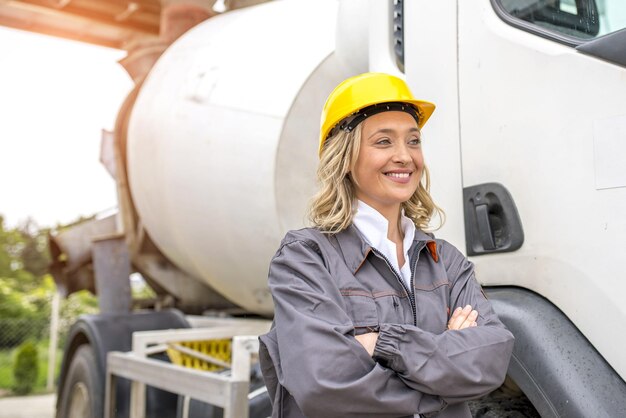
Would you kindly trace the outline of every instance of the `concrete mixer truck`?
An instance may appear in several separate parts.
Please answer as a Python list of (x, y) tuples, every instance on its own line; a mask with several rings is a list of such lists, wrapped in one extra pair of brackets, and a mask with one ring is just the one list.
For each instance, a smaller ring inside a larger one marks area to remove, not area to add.
[[(199, 23), (158, 54), (159, 58), (123, 104), (113, 136), (104, 138), (118, 190), (119, 213), (81, 225), (54, 236), (55, 278), (66, 294), (86, 288), (98, 293), (102, 314), (80, 318), (68, 336), (59, 383), (57, 418), (105, 417), (267, 416), (269, 404), (255, 365), (255, 336), (267, 329), (274, 308), (266, 284), (269, 261), (286, 231), (306, 225), (306, 206), (315, 189), (316, 146), (320, 111), (327, 94), (344, 78), (366, 71), (384, 71), (404, 77), (416, 95), (437, 103), (437, 111), (424, 131), (424, 152), (432, 174), (432, 195), (447, 214), (447, 222), (436, 234), (466, 251), (493, 306), (517, 340), (507, 379), (509, 393), (525, 394), (541, 417), (626, 417), (626, 323), (624, 258), (626, 242), (626, 7), (621, 0), (467, 0), (459, 1), (393, 0), (282, 0), (226, 11)], [(139, 272), (158, 295), (150, 306), (132, 307), (128, 275)], [(197, 360), (208, 370), (190, 367)], [(188, 344), (201, 340), (203, 350)]]

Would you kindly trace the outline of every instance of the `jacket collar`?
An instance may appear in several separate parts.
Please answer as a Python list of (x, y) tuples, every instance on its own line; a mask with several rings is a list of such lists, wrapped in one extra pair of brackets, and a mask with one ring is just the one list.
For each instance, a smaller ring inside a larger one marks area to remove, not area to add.
[[(360, 232), (352, 223), (349, 227), (335, 235), (346, 264), (354, 274), (360, 269), (372, 249)], [(417, 249), (421, 249), (427, 246), (431, 255), (435, 261), (438, 261), (435, 242), (432, 236), (416, 228), (413, 243), (408, 253), (410, 254)]]

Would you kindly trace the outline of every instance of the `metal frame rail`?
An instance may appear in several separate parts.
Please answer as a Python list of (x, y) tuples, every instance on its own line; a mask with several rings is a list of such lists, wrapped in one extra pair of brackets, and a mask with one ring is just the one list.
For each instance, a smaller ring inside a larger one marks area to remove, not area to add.
[[(214, 319), (212, 328), (185, 329), (158, 331), (145, 331), (133, 333), (132, 352), (109, 352), (107, 358), (107, 365), (104, 413), (104, 418), (115, 418), (116, 401), (115, 396), (116, 378), (121, 377), (131, 381), (130, 418), (145, 418), (146, 398), (146, 385), (185, 396), (183, 416), (187, 417), (190, 398), (224, 408), (224, 418), (249, 418), (248, 395), (251, 364), (259, 348), (258, 335), (267, 332), (270, 326), (270, 321), (250, 320)], [(146, 357), (166, 350), (169, 345), (179, 342), (224, 339), (233, 338), (231, 373), (227, 375), (193, 369)]]

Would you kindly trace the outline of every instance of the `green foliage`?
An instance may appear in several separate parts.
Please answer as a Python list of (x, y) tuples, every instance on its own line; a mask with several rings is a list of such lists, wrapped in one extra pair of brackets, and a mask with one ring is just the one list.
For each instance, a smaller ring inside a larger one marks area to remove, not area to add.
[(94, 314), (98, 312), (99, 307), (97, 297), (85, 289), (71, 294), (63, 303), (61, 309), (61, 317), (71, 317), (75, 318), (83, 314)]
[(3, 217), (0, 214), (0, 320), (1, 324), (0, 348), (14, 347), (20, 344), (28, 338), (38, 339), (43, 335), (50, 313), (50, 298), (55, 289), (53, 279), (45, 273), (50, 260), (47, 242), (48, 230), (40, 230), (30, 218), (16, 228), (5, 228)]
[(49, 229), (39, 229), (33, 220), (28, 219), (17, 227), (8, 229), (4, 226), (4, 219), (0, 214), (0, 278), (10, 278), (14, 280), (13, 285), (15, 289), (24, 292), (31, 290), (37, 287), (42, 276), (46, 274), (50, 259), (47, 241)]
[(0, 349), (0, 392), (2, 392), (2, 389), (11, 389), (13, 386), (13, 357), (14, 359), (13, 350), (9, 349)]
[(40, 339), (46, 334), (51, 310), (50, 301), (55, 288), (54, 282), (50, 276), (46, 275), (41, 280), (39, 286), (26, 293), (20, 292), (15, 283), (16, 279), (6, 278), (0, 278), (0, 348), (15, 347), (27, 339)]
[[(44, 390), (46, 388), (49, 360), (48, 354), (49, 341), (40, 341), (38, 345), (40, 365), (39, 370), (38, 379), (34, 389), (35, 392)], [(58, 347), (55, 356), (54, 381), (57, 381), (60, 371), (63, 358), (63, 350)]]
[(47, 273), (48, 267), (50, 263), (51, 259), (48, 247), (48, 229), (39, 229), (35, 223), (29, 219), (19, 229), (22, 235), (23, 245), (21, 249), (20, 256), (22, 263), (22, 269), (30, 273), (35, 277), (40, 277)]
[(21, 265), (19, 259), (19, 251), (21, 243), (20, 240), (21, 236), (17, 230), (13, 229), (9, 230), (5, 230), (4, 223), (4, 219), (0, 214), (0, 277), (11, 277), (14, 271), (18, 269)]
[(154, 299), (158, 296), (153, 289), (149, 286), (143, 278), (137, 280), (131, 280), (131, 290), (133, 299)]
[[(6, 227), (0, 214), (0, 393), (8, 389), (15, 391), (25, 391), (30, 380), (33, 391), (41, 391), (45, 389), (48, 367), (48, 343), (52, 296), (57, 289), (52, 276), (46, 272), (50, 261), (48, 246), (48, 229), (39, 229), (33, 221), (29, 220), (13, 228)], [(68, 330), (80, 314), (98, 312), (97, 298), (87, 291), (79, 291), (61, 301), (60, 311), (59, 336), (55, 368), (57, 377), (62, 359), (62, 350)], [(39, 370), (31, 379), (24, 369), (33, 370), (26, 367), (28, 354), (21, 354), (24, 341), (34, 341), (39, 355)]]
[[(13, 366), (16, 359), (18, 347), (11, 349), (0, 349), (0, 392), (14, 389), (14, 385)], [(49, 340), (39, 340), (36, 345), (38, 353), (39, 365), (38, 377), (32, 391), (36, 393), (44, 392), (46, 388), (49, 359)], [(61, 348), (57, 348), (56, 352), (54, 374), (56, 380), (59, 375), (63, 356), (63, 352)], [(59, 343), (59, 347), (63, 346)], [(2, 416), (1, 411), (0, 416)]]
[(14, 280), (5, 278), (0, 278), (0, 317), (6, 318), (25, 317), (29, 316), (33, 313), (31, 308), (23, 297), (22, 293), (15, 289)]
[(19, 395), (24, 395), (31, 392), (37, 382), (39, 371), (38, 351), (36, 345), (31, 341), (26, 341), (18, 348), (13, 370), (14, 384), (13, 391)]

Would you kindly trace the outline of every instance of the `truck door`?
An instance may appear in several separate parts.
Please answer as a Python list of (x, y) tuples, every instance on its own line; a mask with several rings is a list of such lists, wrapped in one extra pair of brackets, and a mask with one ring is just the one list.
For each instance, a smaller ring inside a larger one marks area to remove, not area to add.
[[(481, 281), (488, 285), (513, 285), (532, 290), (546, 298), (564, 312), (622, 378), (626, 378), (626, 358), (623, 354), (626, 334), (617, 331), (626, 320), (623, 299), (626, 287), (623, 259), (626, 251), (626, 51), (626, 4), (621, 0), (477, 0), (458, 2), (458, 76), (461, 171), (463, 188), (483, 185), (482, 196), (501, 186), (510, 193), (523, 227), (523, 244), (515, 251), (502, 252), (495, 248), (480, 248), (472, 258)], [(486, 207), (485, 225), (497, 231), (490, 213), (497, 207)], [(474, 202), (463, 201), (477, 219), (481, 217)], [(446, 84), (455, 84), (451, 76)]]
[[(396, 45), (401, 52), (397, 59), (404, 68), (407, 82), (413, 92), (418, 98), (434, 102), (438, 106), (422, 132), (422, 144), (425, 161), (431, 173), (431, 193), (435, 203), (446, 212), (446, 220), (442, 229), (436, 232), (438, 237), (444, 238), (461, 250), (465, 247), (463, 215), (461, 158), (458, 104), (456, 3), (447, 1), (395, 1), (395, 31)], [(435, 219), (432, 223), (437, 226), (439, 220)]]

